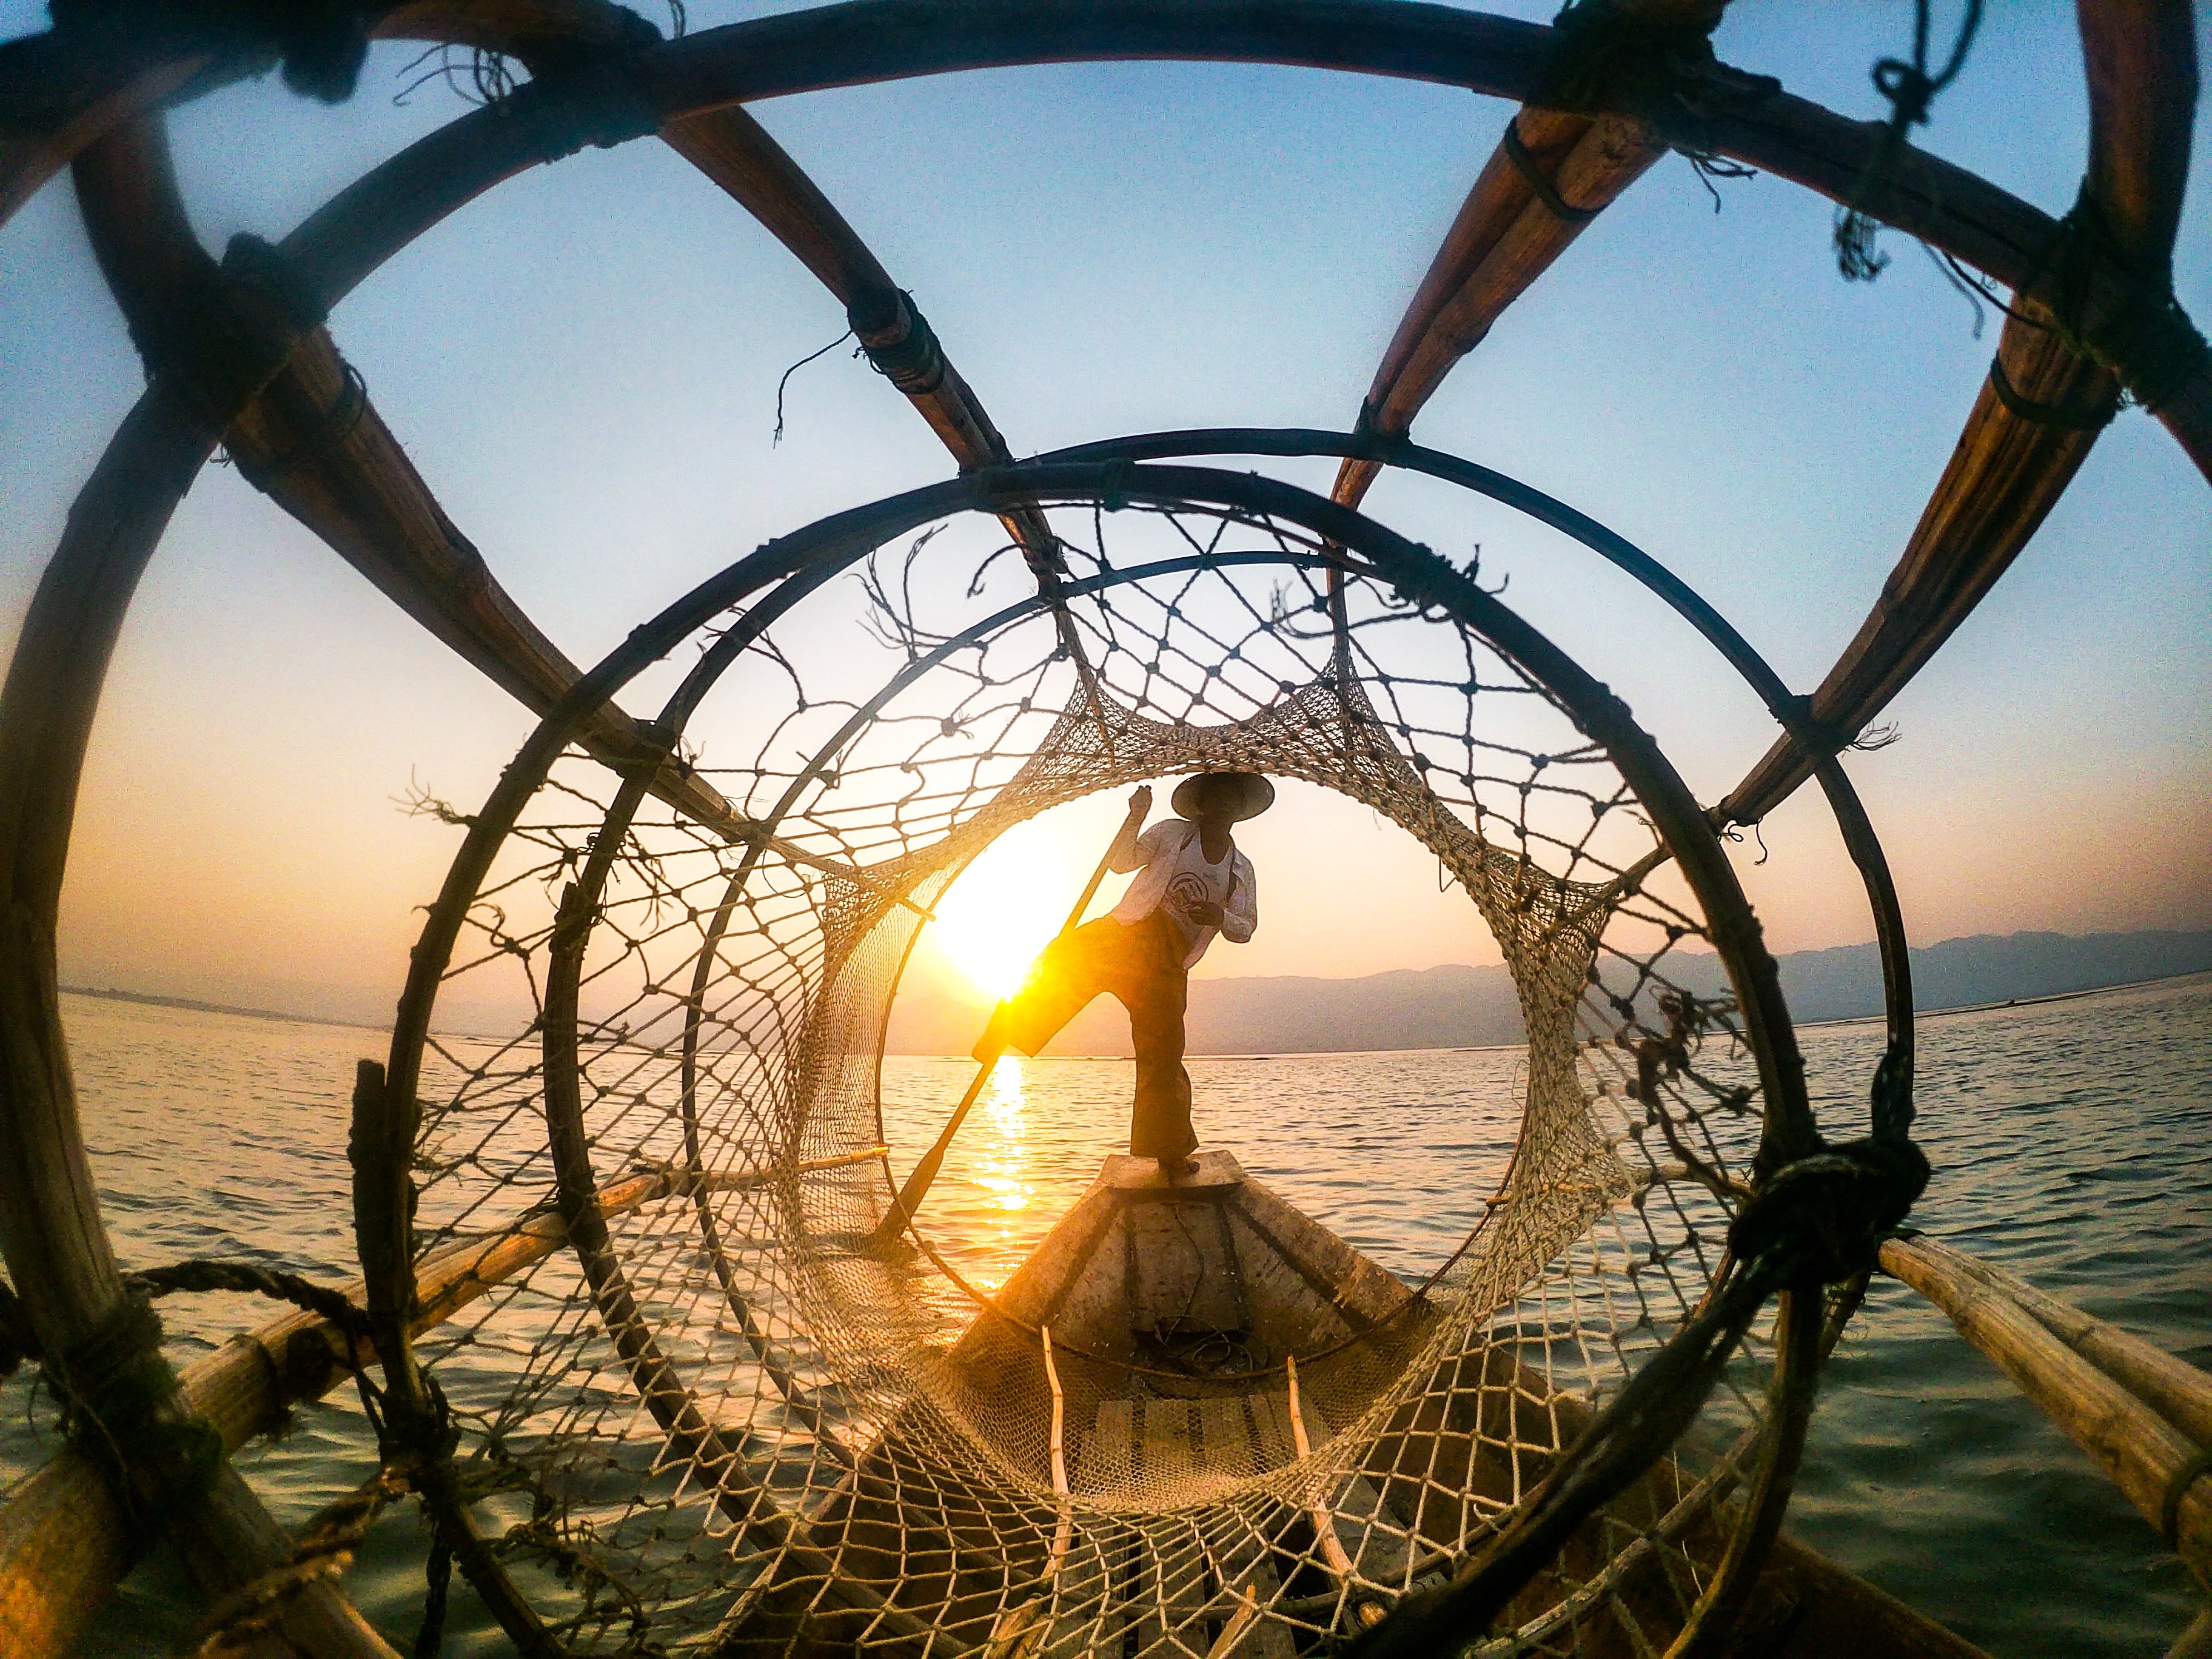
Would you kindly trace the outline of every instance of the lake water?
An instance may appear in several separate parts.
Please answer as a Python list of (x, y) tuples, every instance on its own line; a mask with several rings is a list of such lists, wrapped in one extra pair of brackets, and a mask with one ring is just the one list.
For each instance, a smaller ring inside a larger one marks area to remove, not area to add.
[[(1919, 1135), (1936, 1168), (1916, 1223), (2196, 1362), (2212, 1366), (2212, 975), (2063, 1001), (1929, 1018), (1922, 1025)], [(2005, 1659), (2162, 1652), (2197, 1605), (2186, 1574), (2115, 1489), (1911, 1291), (1883, 1279), (1832, 1361), (1790, 1520), (1796, 1534)], [(64, 1000), (105, 1212), (126, 1267), (198, 1255), (243, 1257), (336, 1282), (353, 1277), (345, 1140), (353, 1060), (383, 1052), (379, 1034), (69, 997)], [(1200, 1134), (1395, 1272), (1422, 1274), (1464, 1236), (1510, 1149), (1521, 1057), (1512, 1049), (1194, 1060)], [(988, 1286), (1002, 1280), (1090, 1179), (1126, 1123), (1127, 1063), (1071, 1060), (1002, 1063), (930, 1200), (931, 1231), (962, 1270)], [(357, 1408), (338, 1394), (239, 1462), (280, 1518), (293, 1524), (367, 1472), (374, 1452)], [(159, 1558), (141, 1568), (104, 1614), (89, 1650), (120, 1656), (169, 1652), (191, 1625), (191, 1601)], [(421, 1591), (419, 1530), (398, 1516), (381, 1526), (347, 1582), (372, 1620), (411, 1631)], [(969, 1075), (960, 1061), (892, 1058), (884, 1067), (886, 1121), (902, 1163), (933, 1133)], [(1856, 1097), (1881, 1045), (1877, 1025), (1808, 1029), (1802, 1037), (1814, 1079), (1828, 1080), (1838, 1133), (1856, 1133)], [(169, 1297), (162, 1310), (180, 1364), (270, 1315), (251, 1297)], [(27, 1370), (0, 1390), (0, 1479), (15, 1479), (51, 1453), (50, 1413)], [(498, 1650), (458, 1581), (449, 1651)]]

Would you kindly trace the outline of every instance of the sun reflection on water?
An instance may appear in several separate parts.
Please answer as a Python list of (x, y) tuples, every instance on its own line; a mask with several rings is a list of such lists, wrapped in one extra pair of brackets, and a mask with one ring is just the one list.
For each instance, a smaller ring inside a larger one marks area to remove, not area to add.
[[(1027, 1102), (1022, 1060), (1009, 1054), (998, 1060), (981, 1100), (973, 1178), (984, 1194), (984, 1206), (990, 1219), (984, 1230), (1000, 1246), (1011, 1245), (1015, 1233), (1013, 1215), (1029, 1207), (1037, 1196), (1028, 1143)], [(988, 1276), (992, 1290), (1010, 1273), (1017, 1257), (1011, 1252), (1002, 1257), (1005, 1265)]]

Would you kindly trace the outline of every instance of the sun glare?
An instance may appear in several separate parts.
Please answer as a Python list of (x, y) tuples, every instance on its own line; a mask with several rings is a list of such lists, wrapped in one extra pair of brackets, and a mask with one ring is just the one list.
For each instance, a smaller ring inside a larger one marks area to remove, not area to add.
[(1065, 859), (1018, 834), (1003, 838), (981, 855), (934, 908), (937, 920), (929, 930), (934, 947), (977, 991), (1000, 1000), (1018, 990), (1036, 956), (1054, 937), (1081, 887), (1082, 875), (1070, 875)]

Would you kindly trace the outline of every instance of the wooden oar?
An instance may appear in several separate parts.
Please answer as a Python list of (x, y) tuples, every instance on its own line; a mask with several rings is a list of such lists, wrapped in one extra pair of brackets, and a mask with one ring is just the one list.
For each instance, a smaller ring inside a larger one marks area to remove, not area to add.
[[(900, 1191), (890, 1212), (867, 1241), (870, 1249), (887, 1249), (902, 1231), (936, 1177), (951, 1144), (1005, 1049), (1003, 1045), (993, 1048), (979, 1064), (977, 1073), (932, 1148), (917, 1164)], [(1108, 871), (1115, 848), (1123, 832), (1118, 830), (1054, 941), (1077, 927)]]

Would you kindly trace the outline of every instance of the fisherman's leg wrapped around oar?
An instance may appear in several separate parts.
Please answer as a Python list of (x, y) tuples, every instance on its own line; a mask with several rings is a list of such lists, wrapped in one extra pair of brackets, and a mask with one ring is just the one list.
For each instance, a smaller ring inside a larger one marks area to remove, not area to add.
[(1021, 993), (999, 1006), (974, 1052), (980, 1063), (1010, 1048), (1033, 1057), (1098, 994), (1111, 994), (1130, 1013), (1137, 1076), (1130, 1141), (1132, 1154), (1173, 1162), (1186, 1158), (1199, 1144), (1191, 1123), (1191, 1086), (1183, 1062), (1187, 986), (1182, 947), (1172, 924), (1158, 912), (1133, 925), (1105, 916), (1060, 935), (1042, 953)]

